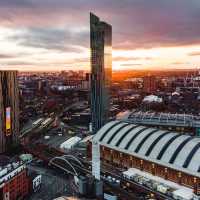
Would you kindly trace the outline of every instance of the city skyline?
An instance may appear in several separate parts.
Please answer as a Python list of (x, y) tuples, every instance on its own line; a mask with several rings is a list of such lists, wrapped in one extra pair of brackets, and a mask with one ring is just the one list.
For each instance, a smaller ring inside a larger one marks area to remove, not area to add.
[(110, 1), (110, 5), (108, 8), (105, 2), (94, 1), (88, 0), (83, 2), (79, 0), (72, 2), (63, 1), (55, 2), (53, 0), (37, 1), (32, 1), (18, 0), (14, 2), (9, 0), (5, 2), (0, 2), (0, 41), (1, 43), (0, 48), (1, 52), (0, 57), (0, 69), (15, 69), (28, 71), (43, 70), (41, 71), (69, 70), (73, 69), (82, 70), (90, 70), (89, 31), (89, 12), (91, 11), (102, 17), (103, 20), (113, 24), (113, 70), (134, 69), (177, 69), (194, 68), (199, 67), (200, 59), (200, 29), (198, 25), (200, 17), (200, 2), (197, 0), (193, 0), (189, 2), (187, 0), (179, 1), (163, 1), (153, 0), (150, 2), (134, 0), (132, 1)]

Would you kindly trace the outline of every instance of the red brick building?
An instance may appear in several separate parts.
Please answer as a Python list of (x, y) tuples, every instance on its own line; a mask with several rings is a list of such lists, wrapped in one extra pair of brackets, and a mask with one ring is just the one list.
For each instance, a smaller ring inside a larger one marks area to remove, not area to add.
[(24, 164), (20, 162), (14, 162), (16, 163), (11, 163), (3, 167), (2, 168), (0, 171), (0, 199), (3, 200), (10, 200), (25, 199), (29, 192), (29, 180), (27, 174), (27, 170), (25, 164)]
[[(132, 168), (136, 168), (162, 178), (166, 179), (193, 189), (196, 194), (199, 194), (200, 172), (200, 138), (184, 135), (179, 133), (156, 129), (120, 121), (111, 121), (101, 128), (93, 138), (96, 141), (100, 144), (100, 149), (101, 161), (112, 164), (114, 166), (118, 166), (125, 169)], [(91, 154), (91, 143), (89, 143), (88, 150)]]

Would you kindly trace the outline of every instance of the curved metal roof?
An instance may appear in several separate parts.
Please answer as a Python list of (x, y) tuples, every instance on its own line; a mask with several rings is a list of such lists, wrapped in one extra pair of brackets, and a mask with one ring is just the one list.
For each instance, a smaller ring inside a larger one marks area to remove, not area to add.
[(200, 138), (194, 137), (187, 135), (182, 135), (179, 133), (156, 129), (154, 128), (150, 128), (121, 121), (111, 121), (101, 128), (93, 138), (93, 140), (98, 141), (100, 144), (116, 150), (124, 152), (150, 161), (188, 173), (200, 177), (200, 155)]

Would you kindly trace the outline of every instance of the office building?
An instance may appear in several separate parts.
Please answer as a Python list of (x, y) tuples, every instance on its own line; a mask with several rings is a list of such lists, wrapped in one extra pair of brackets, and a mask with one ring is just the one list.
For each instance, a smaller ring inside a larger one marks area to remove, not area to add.
[(9, 163), (5, 166), (1, 166), (0, 173), (0, 199), (3, 200), (9, 200), (26, 199), (27, 196), (29, 192), (29, 179), (27, 175), (27, 169), (25, 164), (19, 161), (17, 162), (11, 162)]
[(3, 153), (10, 149), (12, 146), (18, 143), (19, 127), (19, 94), (17, 78), (17, 71), (0, 71), (0, 153)]
[(143, 79), (143, 88), (145, 92), (150, 93), (154, 93), (156, 90), (156, 80), (155, 76), (152, 76), (148, 75), (150, 76), (145, 76)]
[(92, 129), (93, 133), (100, 129), (106, 122), (108, 118), (109, 112), (109, 90), (111, 82), (112, 70), (112, 29), (111, 25), (101, 21), (98, 17), (91, 13), (90, 16), (90, 37), (91, 59), (91, 111)]

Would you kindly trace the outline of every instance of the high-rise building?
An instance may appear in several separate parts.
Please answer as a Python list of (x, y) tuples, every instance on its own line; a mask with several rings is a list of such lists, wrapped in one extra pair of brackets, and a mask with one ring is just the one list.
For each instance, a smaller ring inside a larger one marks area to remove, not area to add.
[(111, 83), (112, 69), (112, 26), (106, 23), (101, 21), (98, 17), (91, 13), (90, 14), (90, 37), (91, 59), (91, 110), (92, 130), (94, 134), (99, 129), (107, 122), (109, 111), (109, 91)]
[(0, 153), (3, 153), (10, 149), (12, 146), (18, 143), (19, 129), (19, 92), (17, 78), (17, 71), (0, 71)]
[(143, 79), (143, 87), (144, 91), (148, 93), (152, 93), (156, 91), (156, 80), (155, 76), (147, 75), (149, 76), (145, 76)]

